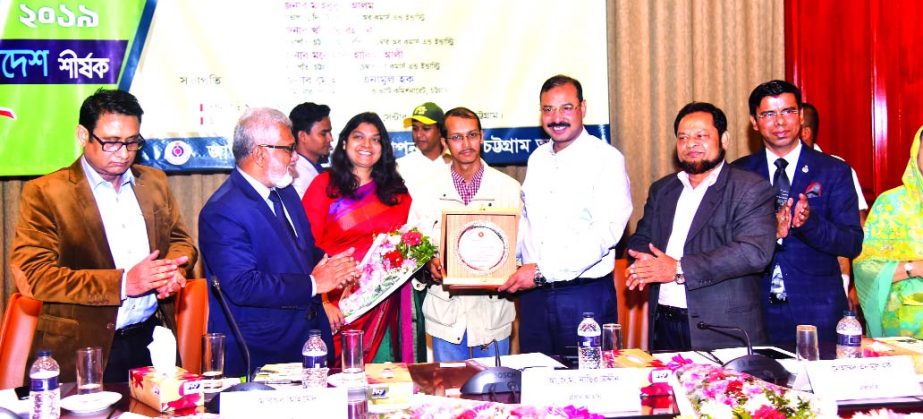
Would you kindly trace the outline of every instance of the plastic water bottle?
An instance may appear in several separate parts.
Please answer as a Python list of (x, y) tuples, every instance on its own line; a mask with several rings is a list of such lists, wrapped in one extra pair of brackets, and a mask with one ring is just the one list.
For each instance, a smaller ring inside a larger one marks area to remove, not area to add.
[(599, 324), (595, 321), (593, 312), (583, 312), (583, 319), (578, 326), (578, 369), (596, 369), (600, 368), (601, 351), (601, 329)]
[(309, 336), (303, 347), (303, 388), (325, 388), (327, 384), (327, 375), (329, 370), (327, 364), (327, 356), (328, 350), (326, 345), (321, 336), (320, 330), (314, 329), (309, 331)]
[(844, 315), (838, 323), (836, 327), (837, 340), (836, 351), (837, 358), (857, 358), (861, 357), (861, 349), (862, 327), (856, 317), (855, 311), (849, 310), (845, 310)]
[(59, 382), (60, 368), (58, 364), (52, 357), (52, 352), (49, 350), (40, 350), (37, 358), (32, 365), (29, 373), (30, 381), (30, 399), (32, 403), (32, 408), (30, 416), (31, 419), (37, 419), (60, 418), (60, 393)]

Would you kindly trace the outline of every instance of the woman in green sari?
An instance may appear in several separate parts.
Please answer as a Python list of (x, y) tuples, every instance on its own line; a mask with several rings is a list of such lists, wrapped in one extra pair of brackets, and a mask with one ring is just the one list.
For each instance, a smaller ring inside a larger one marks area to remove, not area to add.
[(875, 202), (867, 219), (862, 253), (854, 262), (854, 271), (856, 286), (867, 325), (867, 335), (872, 337), (893, 336), (912, 336), (923, 339), (923, 171), (923, 156), (920, 152), (922, 127), (916, 134), (911, 149), (909, 162), (902, 178), (903, 185), (881, 194)]

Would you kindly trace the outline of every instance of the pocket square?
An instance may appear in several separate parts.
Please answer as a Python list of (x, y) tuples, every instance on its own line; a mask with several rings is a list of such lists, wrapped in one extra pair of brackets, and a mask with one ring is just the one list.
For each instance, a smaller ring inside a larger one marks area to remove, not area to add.
[(805, 190), (805, 194), (807, 198), (814, 198), (822, 196), (822, 185), (818, 182), (811, 182)]

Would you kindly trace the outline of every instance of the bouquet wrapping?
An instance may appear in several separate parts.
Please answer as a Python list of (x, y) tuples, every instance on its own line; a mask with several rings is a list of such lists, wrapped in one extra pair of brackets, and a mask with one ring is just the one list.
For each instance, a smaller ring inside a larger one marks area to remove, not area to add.
[(339, 307), (343, 314), (346, 324), (351, 323), (370, 310), (400, 288), (412, 275), (432, 258), (437, 251), (428, 238), (415, 227), (404, 226), (400, 229), (387, 233), (379, 234), (376, 238), (360, 264), (361, 276), (353, 286), (346, 289), (339, 302)]

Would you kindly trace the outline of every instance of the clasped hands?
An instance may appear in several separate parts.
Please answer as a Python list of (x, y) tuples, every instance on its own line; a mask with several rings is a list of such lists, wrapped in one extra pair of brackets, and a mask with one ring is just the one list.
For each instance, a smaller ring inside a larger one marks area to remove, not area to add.
[(317, 289), (314, 291), (318, 294), (326, 293), (335, 289), (341, 289), (349, 286), (356, 282), (360, 276), (357, 263), (352, 256), (354, 252), (354, 248), (350, 248), (345, 251), (333, 256), (329, 256), (325, 254), (321, 261), (317, 263), (312, 272)]
[(128, 297), (136, 297), (144, 294), (152, 290), (156, 290), (158, 300), (166, 298), (185, 286), (186, 279), (178, 268), (188, 262), (188, 256), (182, 256), (171, 259), (157, 259), (160, 250), (155, 250), (140, 262), (128, 270), (126, 275), (125, 290)]
[(677, 261), (663, 252), (652, 244), (649, 244), (650, 253), (641, 252), (632, 249), (628, 249), (629, 255), (636, 261), (627, 268), (626, 277), (626, 284), (629, 290), (637, 289), (641, 292), (646, 285), (653, 283), (665, 283), (674, 281), (676, 277), (677, 267)]
[(785, 204), (776, 212), (777, 228), (777, 239), (786, 238), (792, 228), (799, 228), (805, 224), (811, 213), (809, 203), (806, 194), (799, 194), (799, 199), (795, 207), (794, 214), (792, 211), (792, 206), (794, 202), (792, 198), (788, 198)]

